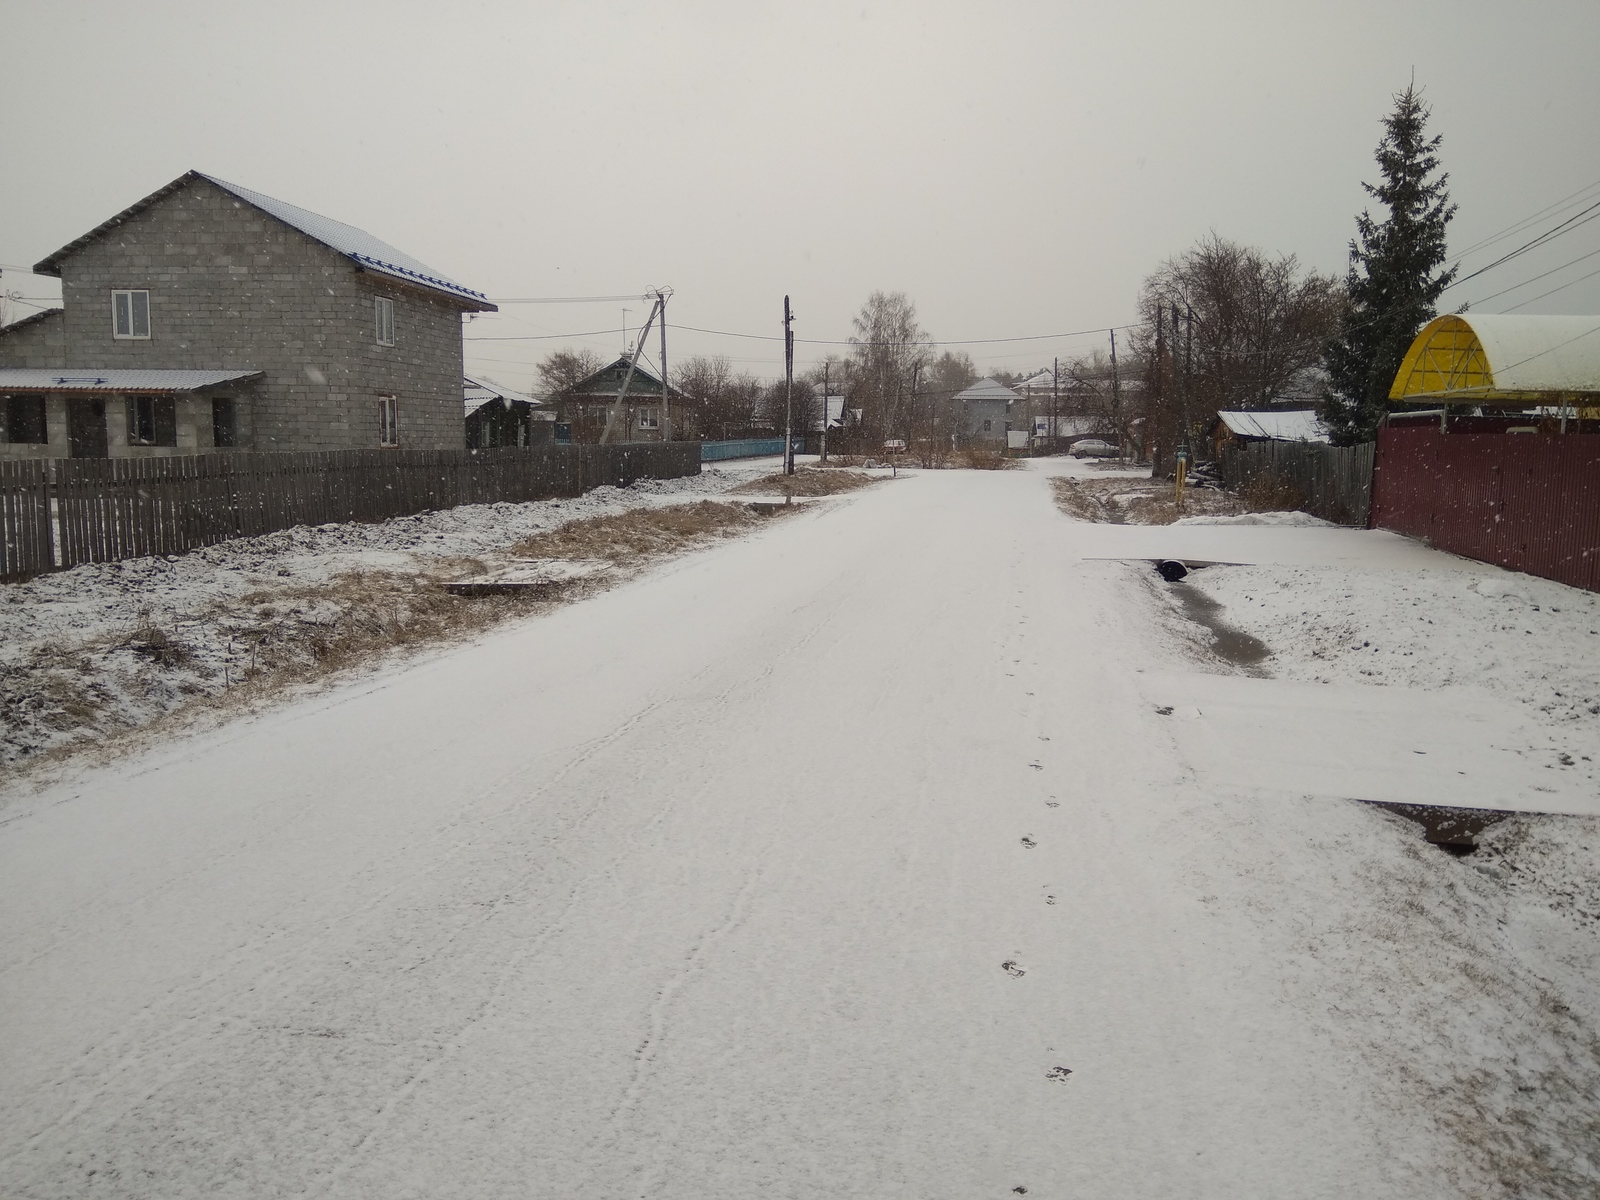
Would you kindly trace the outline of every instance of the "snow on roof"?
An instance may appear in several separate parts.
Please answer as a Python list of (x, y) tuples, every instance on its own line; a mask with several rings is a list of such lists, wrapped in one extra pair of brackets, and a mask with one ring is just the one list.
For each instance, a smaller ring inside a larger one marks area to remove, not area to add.
[(0, 327), (0, 335), (8, 334), (56, 316), (60, 316), (64, 313), (64, 309), (60, 307), (49, 307)]
[(1028, 391), (1055, 387), (1056, 378), (1052, 371), (1043, 370), (1017, 384), (1017, 388)]
[(456, 282), (363, 230), (197, 171), (190, 171), (49, 256), (34, 267), (35, 274), (59, 275), (59, 263), (66, 255), (144, 210), (193, 179), (202, 179), (303, 233), (358, 264), (361, 268), (410, 282), (469, 303), (477, 311), (499, 311), (483, 294)]
[(499, 401), (508, 406), (512, 403), (523, 403), (535, 407), (543, 407), (545, 402), (529, 395), (508, 389), (481, 377), (463, 376), (463, 393), (465, 413), (469, 415), (488, 403)]
[(0, 368), (0, 390), (104, 392), (118, 394), (137, 392), (188, 392), (259, 376), (262, 372), (255, 370), (240, 370), (45, 368)]
[(1013, 401), (1019, 398), (1016, 392), (991, 378), (985, 378), (956, 395), (954, 399), (958, 401)]
[(1244, 412), (1220, 410), (1218, 416), (1231, 432), (1241, 437), (1286, 441), (1329, 442), (1330, 436), (1314, 410)]
[(1395, 400), (1461, 395), (1463, 399), (1494, 400), (1499, 392), (1507, 402), (1526, 398), (1529, 393), (1570, 392), (1600, 393), (1600, 316), (1547, 316), (1512, 314), (1467, 314), (1445, 314), (1429, 323), (1413, 341), (1396, 376), (1389, 398)]

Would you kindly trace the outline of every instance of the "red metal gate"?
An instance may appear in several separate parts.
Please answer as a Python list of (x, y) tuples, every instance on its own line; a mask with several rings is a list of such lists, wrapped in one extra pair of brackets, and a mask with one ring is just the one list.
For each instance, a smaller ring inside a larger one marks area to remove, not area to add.
[(1422, 538), (1443, 550), (1600, 592), (1600, 434), (1555, 436), (1494, 433), (1441, 433), (1437, 427), (1386, 426), (1379, 433), (1374, 476), (1371, 525)]

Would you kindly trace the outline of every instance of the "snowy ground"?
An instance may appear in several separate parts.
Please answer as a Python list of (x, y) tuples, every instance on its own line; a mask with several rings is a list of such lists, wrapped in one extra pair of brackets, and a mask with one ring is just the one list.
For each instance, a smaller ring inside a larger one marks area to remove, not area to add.
[[(1599, 1185), (1600, 833), (1592, 816), (1518, 817), (1492, 828), (1467, 860), (1424, 845), (1418, 829), (1339, 790), (1244, 785), (1200, 752), (1163, 688), (1245, 685), (1416, 695), (1419, 712), (1457, 686), (1441, 659), (1469, 653), (1474, 629), (1430, 639), (1401, 605), (1453, 623), (1515, 603), (1581, 616), (1581, 593), (1516, 602), (1491, 593), (1509, 576), (1382, 533), (1259, 525), (1108, 526), (1074, 522), (1054, 508), (1048, 475), (1092, 468), (1051, 459), (1019, 472), (930, 472), (836, 499), (591, 598), (310, 699), (5, 798), (0, 820), (0, 1173), (6, 1196), (772, 1196), (1429, 1197), (1593, 1194)], [(1568, 674), (1542, 682), (1504, 655), (1472, 694), (1581, 745), (1593, 714), (1542, 704), (1584, 695), (1585, 624), (1527, 624)], [(1147, 564), (1155, 556), (1235, 562), (1191, 577), (1274, 653), (1249, 667), (1226, 661)], [(1388, 623), (1359, 653), (1343, 621)], [(1465, 727), (1430, 763), (1473, 752)]]
[(725, 463), (685, 479), (640, 481), (625, 489), (602, 487), (577, 498), (518, 504), (472, 505), (377, 523), (300, 527), (254, 538), (233, 540), (189, 554), (83, 566), (0, 587), (0, 765), (137, 726), (238, 682), (253, 666), (252, 648), (267, 632), (331, 622), (340, 616), (340, 602), (318, 591), (357, 571), (391, 576), (466, 575), (498, 567), (513, 544), (566, 522), (648, 506), (682, 503), (725, 492), (774, 468), (779, 459)]

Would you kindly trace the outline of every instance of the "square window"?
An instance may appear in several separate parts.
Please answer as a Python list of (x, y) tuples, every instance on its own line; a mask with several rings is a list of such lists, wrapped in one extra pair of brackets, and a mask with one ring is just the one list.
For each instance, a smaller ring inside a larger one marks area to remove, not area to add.
[(653, 409), (639, 409), (638, 414), (638, 427), (642, 430), (654, 430), (659, 428), (659, 419), (658, 410)]
[(394, 345), (394, 305), (392, 299), (380, 297), (375, 299), (376, 340), (379, 345), (390, 346)]
[(141, 289), (121, 289), (112, 291), (113, 325), (113, 337), (120, 340), (147, 340), (151, 337), (149, 291)]
[(135, 396), (127, 398), (127, 440), (129, 445), (152, 446), (176, 446), (176, 406), (173, 397), (151, 396)]
[(45, 411), (45, 397), (41, 395), (13, 395), (5, 398), (4, 410), (6, 440), (13, 444), (45, 444), (48, 440)]
[(379, 397), (379, 419), (380, 447), (398, 447), (398, 418), (397, 397), (390, 395)]

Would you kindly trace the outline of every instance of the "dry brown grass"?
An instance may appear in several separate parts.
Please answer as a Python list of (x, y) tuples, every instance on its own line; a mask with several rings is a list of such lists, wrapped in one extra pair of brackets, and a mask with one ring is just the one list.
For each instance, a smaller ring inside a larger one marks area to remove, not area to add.
[(1169, 481), (1122, 477), (1103, 479), (1052, 479), (1057, 506), (1068, 515), (1085, 521), (1151, 525), (1170, 524), (1182, 517), (1205, 515), (1232, 515), (1251, 510), (1238, 498), (1228, 493), (1209, 488), (1186, 489), (1184, 504), (1180, 512), (1175, 500), (1174, 485)]
[(706, 540), (734, 535), (763, 520), (761, 516), (740, 506), (703, 500), (696, 503), (647, 509), (575, 521), (525, 540), (511, 548), (517, 557), (568, 560), (599, 559), (617, 563), (644, 557), (651, 558), (683, 550)]
[(797, 469), (794, 475), (788, 476), (778, 473), (747, 482), (730, 490), (734, 493), (749, 494), (779, 494), (790, 497), (816, 497), (842, 493), (884, 482), (881, 478), (855, 471), (826, 468), (803, 467)]
[(1293, 511), (1303, 508), (1307, 502), (1307, 497), (1286, 475), (1272, 472), (1263, 472), (1249, 480), (1239, 492), (1246, 512), (1264, 512)]
[(949, 465), (959, 469), (992, 470), (1015, 469), (1020, 460), (1008, 459), (1001, 450), (973, 447), (953, 452)]

